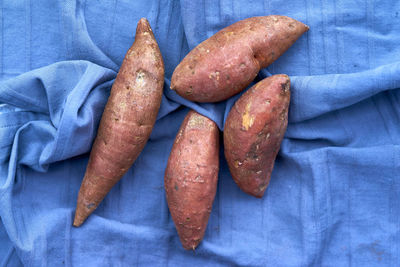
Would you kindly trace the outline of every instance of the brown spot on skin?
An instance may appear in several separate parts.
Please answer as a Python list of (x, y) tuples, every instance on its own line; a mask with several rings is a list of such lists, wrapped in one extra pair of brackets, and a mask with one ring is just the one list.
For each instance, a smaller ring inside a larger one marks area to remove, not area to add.
[(264, 192), (266, 188), (268, 185), (269, 184), (266, 184), (259, 187), (259, 192)]
[(209, 78), (212, 79), (216, 79), (218, 81), (220, 77), (219, 78), (220, 72), (218, 71), (214, 71), (216, 72), (212, 72), (209, 74)]
[(95, 207), (95, 204), (93, 203), (91, 203), (86, 206), (88, 207), (86, 208), (91, 209)]
[(193, 87), (191, 86), (189, 86), (189, 88), (186, 92), (185, 91), (186, 95), (191, 95), (193, 92)]
[(288, 92), (290, 89), (290, 83), (289, 82), (285, 84), (285, 90), (284, 88), (285, 92)]
[(286, 110), (282, 111), (282, 113), (280, 114), (280, 118), (283, 122), (286, 118)]
[(271, 51), (269, 55), (272, 60), (276, 59), (275, 58), (275, 52), (273, 51)]
[(194, 179), (193, 182), (198, 183), (204, 183), (205, 182), (201, 177), (201, 175), (197, 175)]
[(281, 86), (281, 91), (283, 94), (287, 94), (286, 93), (289, 89), (290, 85), (287, 83), (282, 83)]
[(144, 81), (145, 73), (141, 70), (140, 69), (137, 73), (136, 80), (136, 81), (140, 86)]
[(237, 168), (243, 164), (243, 163), (238, 160), (235, 160), (234, 164), (236, 168)]

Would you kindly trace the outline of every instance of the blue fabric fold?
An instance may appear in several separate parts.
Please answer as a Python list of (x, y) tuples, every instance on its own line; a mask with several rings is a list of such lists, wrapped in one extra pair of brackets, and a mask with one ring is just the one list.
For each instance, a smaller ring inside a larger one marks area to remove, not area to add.
[[(14, 142), (20, 146), (18, 150), (18, 164), (23, 164), (31, 167), (39, 171), (44, 171), (49, 163), (66, 159), (87, 152), (94, 137), (100, 117), (108, 96), (110, 87), (116, 75), (112, 70), (102, 68), (92, 63), (83, 61), (69, 61), (56, 63), (47, 67), (40, 68), (6, 81), (0, 85), (0, 101), (21, 109), (16, 112), (7, 112), (0, 114), (2, 118), (1, 122), (7, 124), (7, 121), (13, 121), (12, 117), (20, 113), (29, 114), (29, 119), (19, 127), (14, 136)], [(8, 124), (1, 127), (9, 128)], [(71, 127), (72, 123), (76, 127)]]
[[(391, 2), (297, 1), (187, 1), (152, 0), (148, 1), (21, 1), (3, 0), (0, 11), (0, 266), (73, 266), (85, 264), (92, 266), (188, 266), (397, 266), (400, 261), (400, 47), (400, 3)], [(185, 55), (199, 43), (230, 24), (244, 18), (270, 14), (288, 15), (305, 23), (311, 27), (287, 52), (268, 68), (261, 70), (253, 83), (273, 74), (286, 73), (291, 77), (291, 99), (288, 128), (275, 164), (270, 184), (263, 199), (256, 199), (243, 193), (232, 180), (224, 156), (221, 136), (220, 169), (217, 193), (204, 239), (195, 252), (183, 250), (168, 210), (164, 190), (163, 177), (170, 150), (179, 127), (189, 109), (193, 109), (214, 120), (222, 132), (228, 112), (241, 94), (219, 103), (196, 103), (188, 101), (169, 89), (172, 72)], [(149, 19), (162, 53), (166, 69), (164, 92), (156, 123), (147, 145), (134, 164), (82, 227), (73, 229), (72, 224), (77, 195), (100, 119), (112, 85), (124, 56), (134, 39), (136, 23), (142, 16)]]
[(0, 238), (1, 242), (0, 249), (0, 266), (21, 266), (22, 264), (17, 254), (16, 255), (16, 250), (13, 245), (13, 244), (10, 240), (4, 227), (2, 222), (0, 220)]

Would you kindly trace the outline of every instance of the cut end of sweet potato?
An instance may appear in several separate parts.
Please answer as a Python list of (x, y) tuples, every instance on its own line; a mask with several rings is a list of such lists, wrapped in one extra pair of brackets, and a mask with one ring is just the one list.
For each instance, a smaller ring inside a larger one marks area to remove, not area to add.
[(146, 18), (141, 18), (138, 23), (137, 25), (136, 34), (145, 34), (147, 32), (152, 32), (149, 22)]

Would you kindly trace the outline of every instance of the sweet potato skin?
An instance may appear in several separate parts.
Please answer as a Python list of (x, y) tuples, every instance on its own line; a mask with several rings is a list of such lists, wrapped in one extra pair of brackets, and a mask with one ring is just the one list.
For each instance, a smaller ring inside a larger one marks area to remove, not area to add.
[(92, 148), (85, 175), (79, 193), (73, 226), (80, 226), (97, 207), (106, 195), (128, 170), (142, 151), (152, 131), (161, 102), (164, 82), (164, 63), (158, 46), (148, 21), (143, 18), (138, 23), (136, 31), (135, 41), (126, 54), (113, 86), (100, 123), (97, 135)]
[(262, 197), (269, 183), (275, 160), (287, 127), (288, 117), (288, 111), (290, 99), (290, 81), (288, 75), (274, 75), (259, 82), (243, 94), (234, 105), (228, 115), (224, 128), (224, 152), (232, 177), (239, 187), (245, 192), (258, 198)]
[(175, 90), (179, 95), (189, 100), (199, 102), (216, 102), (227, 99), (245, 89), (254, 79), (260, 70), (268, 66), (286, 51), (304, 32), (308, 31), (308, 26), (294, 19), (285, 16), (271, 15), (273, 16), (253, 17), (237, 22), (223, 29), (194, 48), (175, 69), (171, 81), (171, 89)]
[(185, 249), (195, 249), (203, 238), (216, 192), (218, 178), (219, 164), (219, 130), (214, 122), (194, 111), (189, 111), (183, 122), (175, 139), (174, 144), (169, 157), (164, 179), (167, 201), (172, 218), (174, 222), (182, 244)]

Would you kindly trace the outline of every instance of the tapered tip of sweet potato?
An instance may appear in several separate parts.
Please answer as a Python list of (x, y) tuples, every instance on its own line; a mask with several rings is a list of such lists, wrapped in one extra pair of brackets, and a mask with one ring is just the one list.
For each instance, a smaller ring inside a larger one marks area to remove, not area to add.
[(79, 227), (83, 224), (84, 220), (85, 219), (79, 218), (76, 217), (78, 216), (75, 216), (73, 224), (74, 227)]
[(74, 227), (78, 227), (82, 225), (83, 223), (87, 218), (90, 214), (89, 214), (78, 204), (76, 209), (75, 214), (73, 225)]
[(266, 186), (262, 188), (252, 189), (254, 188), (246, 188), (248, 187), (241, 185), (243, 184), (238, 184), (239, 188), (245, 193), (254, 197), (261, 199), (263, 197), (266, 190), (267, 186)]
[(193, 240), (188, 242), (186, 240), (186, 242), (181, 240), (183, 248), (186, 250), (191, 250), (195, 251), (195, 250), (200, 243), (200, 240), (194, 241)]
[(284, 74), (275, 74), (277, 75), (273, 75), (277, 78), (282, 78), (288, 81), (289, 83), (290, 81), (290, 79), (288, 75)]
[(273, 21), (280, 22), (278, 21), (290, 22), (290, 27), (293, 28), (297, 28), (303, 33), (309, 30), (309, 26), (301, 22), (290, 17), (279, 15), (271, 15), (267, 17), (273, 18), (272, 19)]
[(73, 223), (73, 226), (76, 227), (80, 227), (81, 226), (83, 222), (82, 221), (78, 221), (75, 219)]
[(150, 32), (152, 31), (148, 20), (145, 18), (141, 18), (138, 23), (137, 25), (136, 34), (144, 33), (146, 32)]
[(309, 26), (303, 23), (302, 22), (303, 29), (302, 34), (309, 31), (310, 27), (309, 29)]
[(248, 193), (251, 195), (257, 198), (260, 198), (260, 200), (263, 196), (265, 192), (265, 188), (264, 191), (257, 193)]

